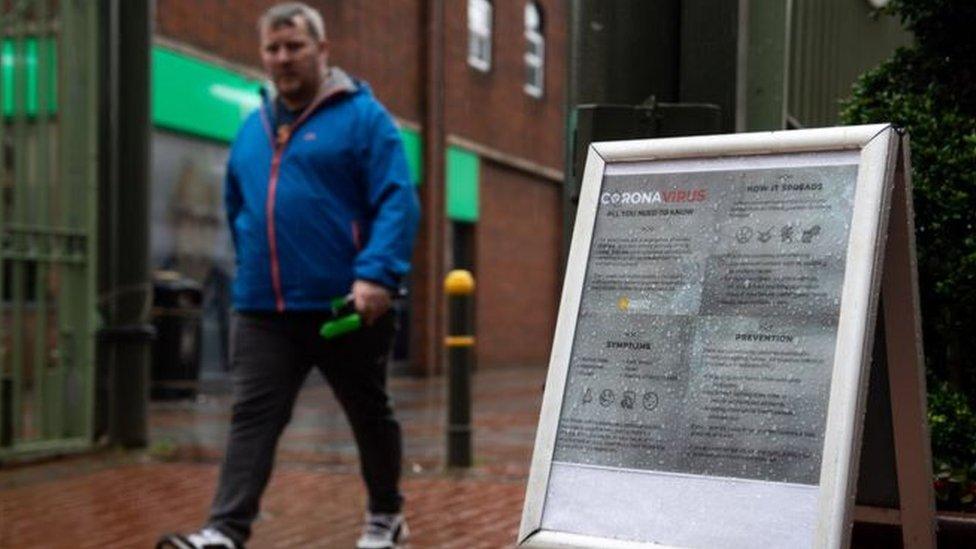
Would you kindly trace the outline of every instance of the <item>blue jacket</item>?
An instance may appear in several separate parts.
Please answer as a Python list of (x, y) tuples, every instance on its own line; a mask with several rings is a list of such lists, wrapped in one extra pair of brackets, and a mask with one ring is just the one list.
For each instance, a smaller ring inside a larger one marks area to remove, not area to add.
[(420, 210), (398, 130), (389, 115), (364, 83), (354, 81), (334, 67), (321, 93), (292, 125), (290, 132), (272, 132), (274, 110), (267, 102), (244, 122), (231, 149), (225, 184), (225, 204), (236, 253), (236, 275), (232, 289), (235, 309), (253, 311), (328, 310), (332, 299), (348, 294), (355, 279), (373, 280), (394, 290), (408, 271)]

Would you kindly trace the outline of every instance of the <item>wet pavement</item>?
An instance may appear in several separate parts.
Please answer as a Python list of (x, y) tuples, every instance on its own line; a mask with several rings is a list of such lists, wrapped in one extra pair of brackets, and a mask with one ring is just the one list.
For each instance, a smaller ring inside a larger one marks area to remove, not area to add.
[[(218, 463), (226, 436), (230, 397), (218, 387), (192, 401), (153, 402), (151, 409), (151, 446), (144, 452), (109, 452), (0, 469), (0, 548), (66, 547), (151, 547), (161, 532), (193, 530), (205, 518), (216, 480)], [(544, 368), (483, 371), (474, 375), (473, 410), (474, 467), (461, 471), (444, 468), (445, 394), (443, 378), (395, 377), (390, 383), (405, 436), (404, 487), (413, 548), (493, 548), (514, 546), (543, 389)], [(279, 446), (277, 466), (249, 547), (352, 547), (361, 524), (365, 498), (359, 475), (356, 449), (346, 422), (327, 386), (310, 377)]]
[[(230, 397), (218, 384), (194, 401), (153, 402), (151, 408), (151, 447), (144, 451), (103, 451), (88, 455), (0, 468), (0, 549), (43, 548), (151, 548), (161, 532), (195, 530), (206, 517), (227, 428)], [(445, 380), (394, 377), (391, 386), (405, 435), (404, 483), (412, 548), (488, 549), (514, 547), (543, 388), (544, 368), (486, 371), (474, 375), (473, 412), (474, 467), (461, 471), (444, 469)], [(277, 464), (249, 548), (351, 548), (358, 534), (366, 498), (359, 478), (356, 450), (345, 421), (327, 387), (313, 377), (301, 395), (279, 448)], [(976, 547), (976, 519), (940, 516), (939, 548)], [(852, 548), (901, 547), (899, 532), (888, 527), (859, 524), (854, 529)]]

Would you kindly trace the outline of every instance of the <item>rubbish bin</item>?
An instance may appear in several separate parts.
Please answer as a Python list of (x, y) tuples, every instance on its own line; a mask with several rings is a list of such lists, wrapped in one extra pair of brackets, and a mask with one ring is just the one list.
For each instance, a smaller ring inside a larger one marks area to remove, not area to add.
[(154, 299), (152, 318), (157, 334), (153, 345), (150, 394), (152, 399), (169, 399), (192, 398), (196, 396), (200, 369), (202, 332), (201, 323), (202, 289), (199, 283), (172, 271), (157, 271), (154, 275)]

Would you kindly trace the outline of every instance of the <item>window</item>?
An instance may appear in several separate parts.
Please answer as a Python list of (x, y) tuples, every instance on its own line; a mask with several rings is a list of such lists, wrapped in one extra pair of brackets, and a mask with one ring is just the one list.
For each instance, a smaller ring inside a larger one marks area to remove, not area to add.
[(488, 72), (491, 67), (492, 29), (492, 18), (493, 8), (490, 0), (468, 0), (468, 27), (469, 33), (468, 64), (479, 71)]
[(544, 59), (545, 41), (542, 32), (542, 11), (536, 2), (530, 1), (525, 4), (524, 18), (526, 46), (526, 51), (524, 55), (525, 67), (525, 79), (524, 92), (535, 98), (542, 98), (544, 90)]

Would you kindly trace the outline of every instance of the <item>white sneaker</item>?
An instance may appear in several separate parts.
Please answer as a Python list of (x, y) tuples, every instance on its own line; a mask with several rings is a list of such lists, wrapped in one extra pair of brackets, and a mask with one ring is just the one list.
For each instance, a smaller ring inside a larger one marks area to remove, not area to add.
[(408, 536), (408, 529), (404, 517), (401, 513), (392, 514), (372, 513), (367, 513), (362, 534), (357, 542), (356, 549), (396, 549), (402, 547)]
[(165, 535), (157, 544), (157, 549), (241, 549), (242, 546), (215, 528), (207, 527), (197, 532), (188, 535), (172, 534)]

